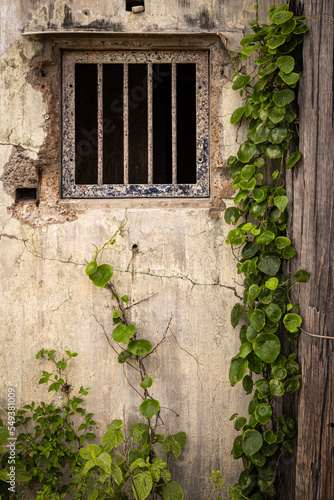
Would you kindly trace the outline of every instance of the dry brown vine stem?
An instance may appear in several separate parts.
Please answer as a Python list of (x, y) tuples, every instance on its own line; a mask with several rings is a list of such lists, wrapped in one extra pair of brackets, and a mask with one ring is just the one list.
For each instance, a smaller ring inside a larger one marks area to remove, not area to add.
[(314, 334), (305, 330), (306, 329), (300, 328), (301, 331), (308, 335), (312, 337), (320, 338), (323, 339), (334, 340), (334, 338), (333, 336), (329, 336)]

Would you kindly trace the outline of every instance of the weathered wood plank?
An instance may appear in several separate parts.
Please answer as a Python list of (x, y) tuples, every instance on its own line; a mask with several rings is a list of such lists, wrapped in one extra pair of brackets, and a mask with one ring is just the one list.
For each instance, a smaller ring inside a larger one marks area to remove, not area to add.
[[(333, 103), (333, 45), (334, 23), (326, 13), (334, 17), (334, 0), (295, 0), (295, 9), (304, 8), (304, 15), (308, 18), (318, 16), (322, 17), (308, 21), (310, 28), (309, 34), (305, 37), (303, 56), (304, 66), (299, 93), (300, 120), (299, 131), (299, 148), (303, 155), (303, 159), (298, 166), (287, 174), (288, 194), (292, 200), (291, 219), (291, 235), (298, 257), (291, 263), (292, 271), (302, 267), (312, 273), (310, 282), (302, 285), (294, 293), (294, 300), (299, 302), (304, 320), (303, 327), (312, 333), (333, 336), (333, 341), (313, 338), (302, 332), (299, 342), (298, 355), (303, 377), (295, 412), (298, 422), (296, 461), (283, 460), (282, 475), (283, 488), (281, 494), (281, 499), (310, 500), (328, 500), (334, 498), (334, 286), (332, 261), (334, 254), (334, 175), (333, 160), (334, 156)], [(292, 408), (288, 401), (285, 410)]]

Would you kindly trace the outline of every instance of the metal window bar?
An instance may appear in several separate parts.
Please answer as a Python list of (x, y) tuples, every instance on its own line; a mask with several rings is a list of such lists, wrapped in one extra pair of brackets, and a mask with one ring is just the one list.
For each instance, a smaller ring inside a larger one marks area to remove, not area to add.
[(172, 115), (172, 182), (174, 185), (177, 184), (177, 67), (175, 61), (172, 64), (172, 107), (171, 111)]
[(97, 66), (97, 71), (98, 71), (97, 75), (98, 83), (97, 87), (98, 95), (98, 185), (101, 186), (103, 185), (103, 64), (99, 63)]
[(152, 63), (148, 63), (147, 68), (147, 85), (148, 107), (148, 184), (153, 184), (153, 67)]
[(128, 94), (129, 80), (128, 65), (127, 63), (123, 65), (124, 69), (123, 92), (123, 116), (124, 138), (124, 184), (127, 185), (129, 184), (129, 124), (129, 111), (128, 102), (129, 104)]

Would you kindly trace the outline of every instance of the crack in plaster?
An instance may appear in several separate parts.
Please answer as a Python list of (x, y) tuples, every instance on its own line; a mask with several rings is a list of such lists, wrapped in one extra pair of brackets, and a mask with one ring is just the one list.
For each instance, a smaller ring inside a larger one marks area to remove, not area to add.
[[(155, 277), (161, 279), (161, 280), (166, 279), (177, 279), (189, 281), (192, 285), (192, 290), (194, 286), (219, 286), (219, 287), (228, 289), (234, 292), (234, 294), (238, 299), (242, 299), (242, 297), (237, 294), (237, 291), (235, 287), (227, 286), (229, 285), (224, 285), (218, 281), (213, 283), (200, 283), (195, 281), (188, 276), (182, 275), (161, 275), (148, 272), (145, 272), (135, 271), (135, 274), (140, 275), (145, 275)], [(131, 271), (117, 269), (117, 272), (124, 273), (131, 273)]]

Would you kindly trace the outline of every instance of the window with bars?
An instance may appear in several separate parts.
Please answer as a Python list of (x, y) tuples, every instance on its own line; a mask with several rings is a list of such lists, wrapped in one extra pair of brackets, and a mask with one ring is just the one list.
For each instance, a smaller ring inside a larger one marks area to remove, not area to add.
[(64, 198), (176, 197), (209, 197), (209, 154), (208, 51), (181, 51), (63, 51), (63, 158), (62, 193)]

